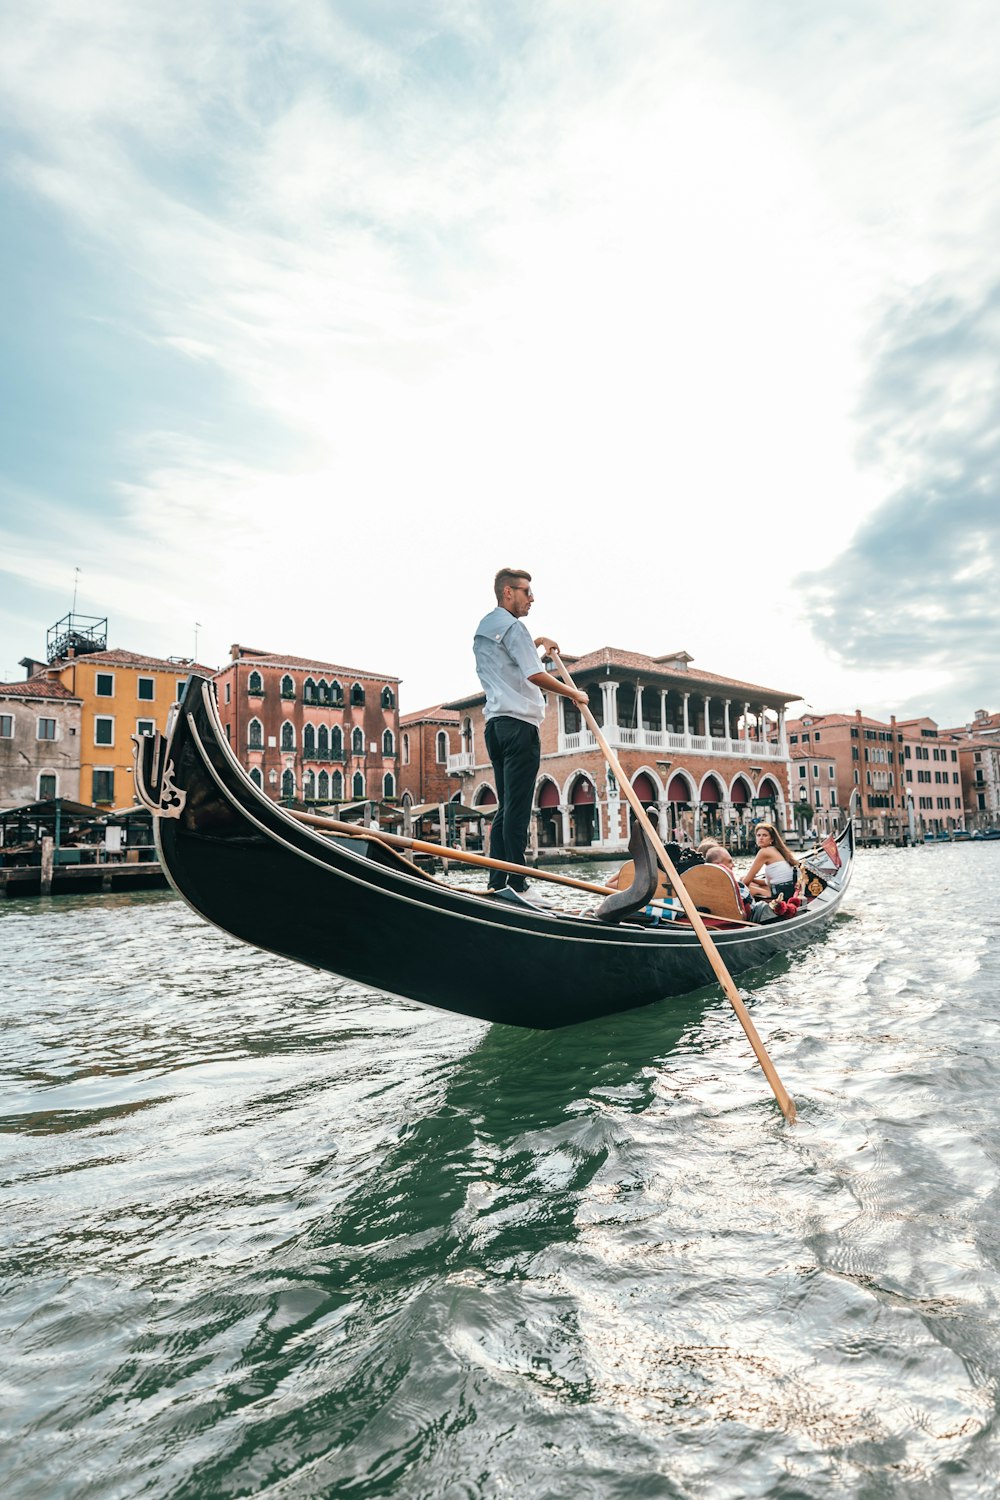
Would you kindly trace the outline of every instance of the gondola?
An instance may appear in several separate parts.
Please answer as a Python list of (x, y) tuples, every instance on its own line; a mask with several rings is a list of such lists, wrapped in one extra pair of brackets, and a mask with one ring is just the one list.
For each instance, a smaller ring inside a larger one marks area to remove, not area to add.
[[(485, 1021), (546, 1030), (583, 1022), (689, 993), (715, 980), (697, 936), (683, 920), (651, 925), (621, 893), (604, 917), (545, 909), (529, 898), (498, 900), (434, 880), (375, 837), (332, 837), (304, 824), (255, 785), (237, 759), (223, 731), (211, 681), (190, 676), (166, 736), (142, 736), (136, 742), (136, 791), (153, 814), (156, 843), (164, 873), (180, 896), (203, 918), (248, 944), (395, 995)], [(850, 878), (855, 851), (850, 819), (814, 888), (824, 887), (793, 917), (758, 925), (719, 925), (712, 934), (731, 975), (743, 974), (817, 939), (837, 912)]]

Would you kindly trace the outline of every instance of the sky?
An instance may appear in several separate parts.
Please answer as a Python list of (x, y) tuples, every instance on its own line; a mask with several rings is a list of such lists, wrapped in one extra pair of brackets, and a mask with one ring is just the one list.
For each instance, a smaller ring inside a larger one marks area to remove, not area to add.
[(399, 676), (404, 713), (473, 689), (471, 639), (501, 565), (527, 568), (537, 597), (529, 623), (574, 655), (611, 645), (655, 655), (686, 649), (702, 669), (797, 694), (811, 710), (930, 715), (948, 726), (1000, 707), (1000, 269), (999, 9), (985, 0), (775, 4), (773, 0), (254, 0), (235, 6), (216, 0), (35, 0), (0, 16), (0, 678), (20, 678), (19, 658), (44, 654), (46, 629), (71, 609), (109, 618), (109, 645), (222, 665), (233, 642)]

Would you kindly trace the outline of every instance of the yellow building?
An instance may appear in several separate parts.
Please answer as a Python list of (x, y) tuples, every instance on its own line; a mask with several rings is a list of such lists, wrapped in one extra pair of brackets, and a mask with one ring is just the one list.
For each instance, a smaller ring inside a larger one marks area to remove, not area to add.
[(83, 802), (108, 807), (127, 807), (133, 804), (133, 735), (165, 730), (169, 712), (192, 669), (211, 677), (214, 670), (182, 660), (165, 660), (118, 649), (74, 654), (71, 647), (69, 653), (40, 668), (46, 676), (57, 679), (81, 701), (79, 798)]

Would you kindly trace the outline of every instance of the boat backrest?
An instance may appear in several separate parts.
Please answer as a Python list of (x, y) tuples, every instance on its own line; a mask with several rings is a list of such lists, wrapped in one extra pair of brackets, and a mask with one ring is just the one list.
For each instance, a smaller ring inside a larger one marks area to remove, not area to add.
[(746, 920), (745, 913), (735, 877), (724, 866), (705, 864), (690, 868), (681, 877), (682, 882), (698, 909), (717, 917)]

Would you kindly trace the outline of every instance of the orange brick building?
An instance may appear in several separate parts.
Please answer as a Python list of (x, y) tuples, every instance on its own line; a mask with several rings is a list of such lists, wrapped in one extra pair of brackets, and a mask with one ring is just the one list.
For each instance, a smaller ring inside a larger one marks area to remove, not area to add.
[(231, 662), (215, 675), (220, 715), (233, 749), (255, 783), (276, 799), (336, 804), (365, 800), (392, 801), (398, 797), (398, 677), (235, 644), (231, 649)]
[(438, 706), (402, 716), (400, 720), (400, 798), (404, 806), (449, 802), (458, 796), (458, 783), (449, 769), (449, 759), (459, 751), (459, 715), (455, 710)]
[[(632, 784), (663, 837), (694, 842), (711, 833), (748, 846), (753, 819), (770, 816), (784, 828), (789, 827), (789, 757), (785, 734), (785, 708), (797, 695), (694, 669), (686, 651), (657, 657), (607, 646), (579, 658), (564, 657)], [(542, 759), (535, 792), (531, 836), (534, 847), (583, 847), (620, 849), (628, 840), (630, 811), (598, 746), (573, 702), (549, 698), (541, 735)], [(461, 802), (478, 807), (495, 801), (496, 794), (484, 737), (484, 695), (481, 691), (445, 704), (458, 714), (460, 746), (449, 759), (449, 770), (459, 779)]]

